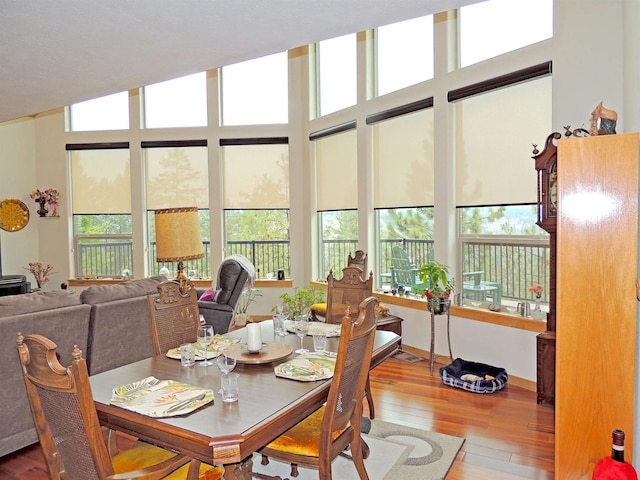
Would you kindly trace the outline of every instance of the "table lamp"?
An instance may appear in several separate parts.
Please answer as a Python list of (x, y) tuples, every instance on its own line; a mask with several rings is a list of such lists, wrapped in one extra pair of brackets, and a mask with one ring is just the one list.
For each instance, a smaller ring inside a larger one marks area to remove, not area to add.
[(184, 272), (183, 261), (204, 258), (204, 251), (200, 231), (200, 226), (197, 207), (186, 207), (182, 208), (172, 208), (155, 210), (156, 244), (156, 262), (178, 262), (178, 270), (175, 280), (179, 281), (181, 292), (185, 293), (189, 284), (188, 279)]

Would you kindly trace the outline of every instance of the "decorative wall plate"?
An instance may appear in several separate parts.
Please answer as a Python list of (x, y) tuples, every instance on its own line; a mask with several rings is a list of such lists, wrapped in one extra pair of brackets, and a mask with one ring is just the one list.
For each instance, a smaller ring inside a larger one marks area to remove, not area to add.
[(19, 231), (27, 225), (30, 215), (27, 206), (20, 200), (11, 198), (0, 201), (0, 228), (6, 231), (12, 232)]

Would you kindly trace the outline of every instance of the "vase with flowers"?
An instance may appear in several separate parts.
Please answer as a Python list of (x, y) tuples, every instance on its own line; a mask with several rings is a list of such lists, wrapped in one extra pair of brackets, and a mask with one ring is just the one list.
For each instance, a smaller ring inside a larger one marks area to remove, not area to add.
[(36, 262), (30, 262), (27, 268), (34, 277), (37, 284), (38, 289), (42, 288), (42, 285), (50, 280), (48, 275), (52, 272), (53, 266), (50, 264), (45, 265), (38, 261)]
[(258, 296), (262, 296), (262, 291), (246, 284), (245, 287), (241, 293), (234, 313), (234, 326), (242, 326), (246, 325), (247, 321), (252, 321), (248, 311), (250, 304), (254, 302)]
[(535, 284), (530, 287), (529, 291), (533, 293), (535, 297), (535, 305), (534, 309), (532, 313), (532, 319), (543, 320), (545, 317), (545, 312), (542, 311), (541, 306), (541, 299), (543, 291), (543, 286), (539, 284)]

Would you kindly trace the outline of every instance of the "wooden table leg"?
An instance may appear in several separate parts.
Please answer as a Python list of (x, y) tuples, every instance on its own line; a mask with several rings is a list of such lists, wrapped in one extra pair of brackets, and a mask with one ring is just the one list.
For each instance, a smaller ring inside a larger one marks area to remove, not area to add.
[(225, 470), (224, 477), (225, 480), (252, 480), (252, 465), (253, 467), (252, 455), (246, 459), (238, 463), (232, 464), (224, 465)]

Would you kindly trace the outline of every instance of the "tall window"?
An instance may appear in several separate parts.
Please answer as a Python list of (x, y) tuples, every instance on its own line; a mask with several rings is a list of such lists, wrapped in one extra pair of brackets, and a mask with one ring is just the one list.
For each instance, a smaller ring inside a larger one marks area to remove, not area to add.
[(149, 263), (154, 274), (158, 273), (159, 269), (165, 266), (174, 274), (178, 265), (160, 265), (156, 264), (155, 245), (155, 209), (186, 207), (198, 207), (205, 258), (185, 262), (185, 272), (194, 278), (210, 278), (210, 247), (208, 169), (207, 146), (192, 146), (188, 141), (182, 146), (165, 146), (162, 141), (152, 144), (143, 144), (146, 160), (146, 185), (149, 238)]
[(252, 60), (222, 67), (222, 116), (224, 125), (251, 125), (288, 123), (288, 64), (287, 51)]
[(490, 0), (463, 7), (459, 10), (460, 34), (460, 66), (465, 67), (482, 61), (552, 37), (553, 33), (553, 0)]
[(544, 231), (536, 226), (537, 177), (531, 157), (532, 143), (542, 144), (551, 130), (551, 77), (547, 76), (460, 100), (455, 104), (456, 126), (456, 169), (457, 173), (456, 202), (459, 209), (463, 283), (467, 272), (478, 272), (478, 278), (483, 282), (493, 283), (500, 288), (499, 296), (504, 303), (521, 301), (529, 298), (528, 286), (538, 283), (548, 286), (548, 239)]
[(143, 90), (144, 112), (144, 127), (149, 128), (194, 127), (207, 125), (207, 105), (206, 72), (191, 75), (147, 86)]
[(289, 276), (289, 161), (288, 144), (286, 138), (269, 139), (270, 144), (255, 144), (231, 141), (222, 141), (224, 208), (225, 212), (226, 255), (241, 254), (250, 259), (263, 276), (281, 269)]
[[(410, 263), (420, 265), (433, 257), (434, 158), (433, 145), (433, 110), (429, 108), (422, 108), (412, 112), (395, 116), (390, 111), (387, 119), (372, 124), (374, 178), (374, 205), (377, 211), (377, 218), (380, 284), (389, 284), (392, 280), (390, 273), (393, 262), (393, 247), (401, 247), (410, 259)], [(415, 278), (411, 285), (404, 285), (414, 287)]]
[(358, 233), (357, 210), (358, 201), (356, 129), (355, 124), (348, 130), (330, 135), (314, 135), (314, 139), (316, 169), (317, 203), (321, 240), (319, 275), (321, 279), (326, 278), (331, 268), (338, 275), (347, 264), (348, 254), (358, 249)]
[[(68, 146), (70, 153), (73, 221), (74, 233), (76, 277), (113, 277), (118, 278), (122, 275), (133, 274), (132, 229), (131, 216), (131, 193), (129, 149), (123, 144), (120, 148), (94, 149), (89, 146)], [(141, 271), (138, 276), (144, 276)]]
[(128, 91), (118, 93), (83, 102), (72, 104), (69, 108), (69, 125), (71, 131), (123, 130), (129, 128), (129, 102)]
[(357, 98), (357, 53), (356, 34), (351, 34), (319, 42), (318, 47), (318, 57), (319, 85), (318, 89), (319, 105), (319, 112), (321, 116), (329, 114), (356, 104)]
[(418, 83), (433, 78), (433, 15), (413, 19), (377, 28), (376, 34), (377, 66), (377, 95), (383, 95)]

